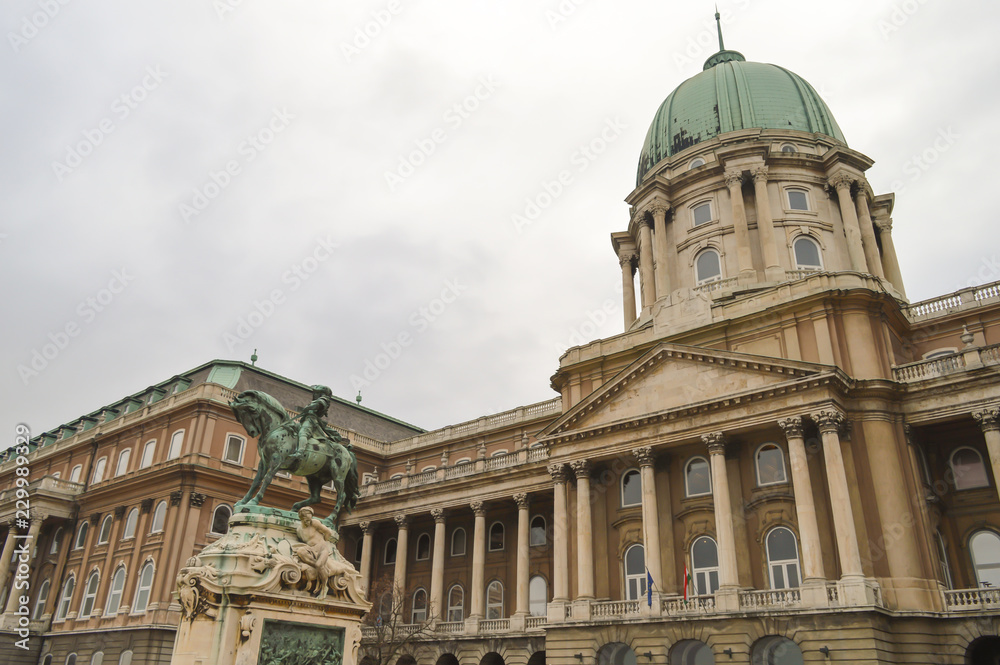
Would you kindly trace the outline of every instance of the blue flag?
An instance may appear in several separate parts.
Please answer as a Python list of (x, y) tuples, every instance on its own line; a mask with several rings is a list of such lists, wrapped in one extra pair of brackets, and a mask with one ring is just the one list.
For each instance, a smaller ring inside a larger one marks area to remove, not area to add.
[(647, 568), (647, 603), (649, 607), (652, 607), (652, 598), (653, 580)]

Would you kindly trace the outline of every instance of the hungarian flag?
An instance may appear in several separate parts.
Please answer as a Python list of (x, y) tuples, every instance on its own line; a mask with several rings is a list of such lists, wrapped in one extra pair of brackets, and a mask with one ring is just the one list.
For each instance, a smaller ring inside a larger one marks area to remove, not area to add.
[(688, 570), (687, 564), (685, 562), (684, 575), (684, 585), (683, 589), (684, 597), (684, 601), (687, 602), (689, 593), (689, 583), (692, 588), (693, 592), (693, 581)]

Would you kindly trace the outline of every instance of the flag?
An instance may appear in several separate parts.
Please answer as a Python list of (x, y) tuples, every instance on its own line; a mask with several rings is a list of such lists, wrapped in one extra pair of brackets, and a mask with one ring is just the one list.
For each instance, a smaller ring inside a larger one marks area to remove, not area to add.
[(684, 593), (684, 601), (687, 602), (688, 598), (689, 583), (690, 579), (690, 574), (688, 570), (687, 564), (685, 562), (684, 575), (684, 585), (683, 589)]
[(653, 580), (647, 568), (647, 603), (649, 607), (652, 607), (652, 598)]

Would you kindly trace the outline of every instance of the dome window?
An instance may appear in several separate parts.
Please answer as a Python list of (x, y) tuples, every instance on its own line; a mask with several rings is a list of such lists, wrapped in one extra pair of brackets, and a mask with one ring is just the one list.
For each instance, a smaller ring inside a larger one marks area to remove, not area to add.
[(719, 280), (721, 279), (721, 264), (719, 254), (714, 250), (709, 249), (699, 254), (695, 261), (696, 275), (696, 280), (699, 285)]
[(821, 257), (820, 249), (818, 245), (812, 238), (805, 236), (801, 236), (794, 241), (793, 248), (797, 270), (822, 270), (823, 267)]
[(692, 208), (692, 212), (694, 221), (694, 227), (708, 222), (712, 220), (711, 202), (706, 202), (695, 206)]
[(790, 143), (786, 143), (781, 146), (781, 153), (796, 153), (797, 149), (795, 145)]
[(703, 158), (699, 157), (694, 159), (689, 163), (688, 168), (690, 170), (699, 167), (704, 166), (706, 162)]
[(806, 211), (810, 209), (808, 203), (807, 191), (800, 189), (789, 189), (787, 192), (789, 210), (802, 210)]

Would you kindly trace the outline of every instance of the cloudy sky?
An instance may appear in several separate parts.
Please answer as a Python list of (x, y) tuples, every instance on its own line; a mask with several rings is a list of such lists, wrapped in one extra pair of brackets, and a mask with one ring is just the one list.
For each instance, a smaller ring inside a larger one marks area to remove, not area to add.
[[(256, 347), (261, 367), (351, 398), (362, 381), (365, 405), (429, 429), (556, 396), (548, 385), (560, 352), (572, 343), (621, 332), (620, 273), (608, 236), (627, 227), (626, 207), (644, 134), (660, 101), (716, 51), (712, 3), (587, 0), (366, 0), (352, 3), (179, 0), (158, 3), (7, 0), (2, 6), (2, 200), (0, 261), (4, 298), (0, 371), (3, 437), (22, 421), (36, 434), (215, 358), (247, 359)], [(966, 0), (802, 2), (779, 0), (721, 0), (726, 44), (752, 60), (780, 64), (809, 80), (831, 107), (850, 145), (876, 160), (868, 176), (877, 194), (895, 190), (894, 235), (911, 301), (1000, 278), (994, 156), (997, 134), (1000, 4)], [(560, 170), (571, 169), (572, 181), (527, 223), (513, 223)], [(608, 128), (601, 154), (579, 152)]]

